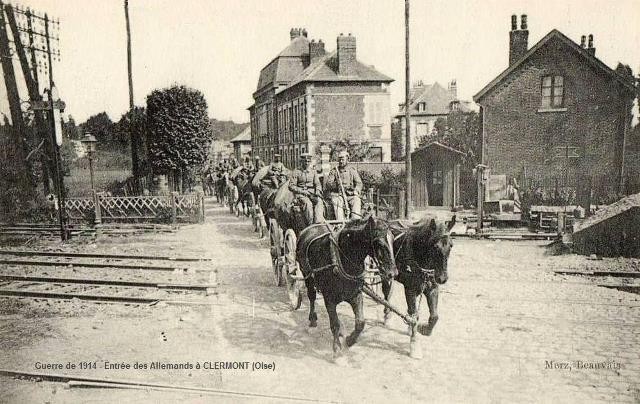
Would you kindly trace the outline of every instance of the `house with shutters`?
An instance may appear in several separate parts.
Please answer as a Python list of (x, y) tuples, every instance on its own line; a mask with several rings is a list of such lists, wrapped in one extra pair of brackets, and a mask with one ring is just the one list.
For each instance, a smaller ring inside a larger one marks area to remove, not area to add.
[(614, 70), (597, 58), (592, 35), (583, 35), (578, 44), (554, 28), (532, 47), (528, 47), (527, 15), (522, 15), (519, 28), (515, 14), (511, 21), (511, 30), (509, 34), (509, 66), (474, 96), (474, 101), (479, 104), (482, 123), (482, 162), (490, 168), (492, 174), (504, 175), (508, 178), (521, 178), (523, 173), (549, 177), (564, 175), (574, 178), (587, 174), (596, 174), (604, 176), (619, 184), (625, 176), (624, 159), (631, 122), (631, 108), (636, 92), (633, 79), (629, 77), (628, 70), (621, 64)]
[(252, 153), (267, 162), (271, 161), (274, 154), (279, 153), (286, 167), (296, 167), (299, 163), (299, 155), (306, 152), (318, 155), (320, 146), (338, 140), (348, 139), (368, 144), (371, 161), (390, 161), (391, 155), (390, 114), (390, 101), (389, 84), (394, 80), (356, 58), (356, 36), (339, 34), (336, 41), (336, 50), (327, 53), (323, 40), (309, 40), (307, 30), (298, 28), (290, 30), (290, 44), (261, 70), (256, 91), (253, 95), (254, 103), (249, 109), (250, 115)]

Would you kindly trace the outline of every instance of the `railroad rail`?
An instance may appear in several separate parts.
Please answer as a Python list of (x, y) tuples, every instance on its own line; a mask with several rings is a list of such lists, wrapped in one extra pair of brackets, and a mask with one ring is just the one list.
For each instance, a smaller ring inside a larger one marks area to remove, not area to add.
[(43, 277), (26, 276), (9, 274), (0, 274), (0, 296), (9, 297), (23, 297), (53, 299), (76, 299), (101, 302), (152, 304), (161, 301), (173, 300), (174, 294), (189, 295), (206, 293), (216, 285), (169, 284), (165, 283), (137, 281), (121, 281), (98, 279)]
[(184, 262), (192, 262), (211, 261), (211, 258), (185, 257), (160, 256), (148, 255), (137, 255), (115, 254), (86, 253), (66, 252), (29, 251), (21, 250), (0, 250), (0, 255), (27, 256), (38, 256), (61, 257), (94, 258), (118, 259), (127, 260), (125, 259), (138, 260), (158, 260)]
[(188, 268), (184, 268), (175, 266), (157, 266), (137, 264), (100, 263), (93, 263), (70, 261), (66, 262), (50, 261), (22, 260), (0, 260), (0, 265), (15, 265), (38, 266), (69, 267), (102, 268), (128, 269), (141, 270), (173, 271), (185, 270)]

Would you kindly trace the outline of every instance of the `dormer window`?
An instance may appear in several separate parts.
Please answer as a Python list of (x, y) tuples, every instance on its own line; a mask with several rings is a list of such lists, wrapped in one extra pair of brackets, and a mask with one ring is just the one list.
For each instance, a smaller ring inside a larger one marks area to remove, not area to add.
[(426, 102), (421, 102), (419, 103), (418, 104), (418, 110), (419, 112), (423, 112), (426, 111)]
[(562, 108), (564, 105), (564, 83), (563, 76), (554, 75), (543, 76), (541, 88), (542, 96), (541, 107), (545, 109)]

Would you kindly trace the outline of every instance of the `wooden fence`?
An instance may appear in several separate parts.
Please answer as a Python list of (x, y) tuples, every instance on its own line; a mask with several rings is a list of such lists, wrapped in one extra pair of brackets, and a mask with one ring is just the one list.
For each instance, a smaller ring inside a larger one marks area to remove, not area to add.
[(70, 198), (65, 201), (66, 214), (70, 223), (88, 221), (97, 224), (104, 222), (168, 222), (172, 223), (181, 222), (204, 222), (204, 201), (202, 193), (183, 195), (173, 193), (169, 195), (157, 196), (106, 196), (98, 193), (92, 198)]
[(592, 205), (604, 205), (612, 203), (626, 195), (640, 192), (640, 180), (637, 176), (631, 175), (626, 176), (624, 188), (620, 189), (618, 178), (604, 175), (553, 176), (529, 175), (521, 177), (519, 185), (520, 193), (524, 195), (529, 205), (549, 205), (578, 204), (585, 207)]

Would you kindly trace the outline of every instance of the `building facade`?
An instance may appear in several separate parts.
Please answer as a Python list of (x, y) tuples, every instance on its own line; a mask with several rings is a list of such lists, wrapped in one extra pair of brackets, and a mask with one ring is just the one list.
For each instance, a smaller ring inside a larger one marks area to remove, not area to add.
[(367, 142), (370, 146), (370, 154), (376, 156), (379, 161), (390, 161), (391, 155), (390, 113), (389, 104), (390, 95), (388, 86), (392, 79), (380, 73), (371, 66), (366, 65), (356, 59), (356, 37), (349, 35), (340, 35), (337, 39), (337, 49), (329, 54), (325, 50), (325, 45), (323, 41), (308, 40), (306, 29), (292, 29), (290, 33), (291, 43), (261, 70), (257, 91), (253, 94), (254, 104), (249, 108), (251, 120), (251, 142), (254, 156), (259, 156), (266, 162), (271, 161), (275, 153), (281, 154), (284, 164), (289, 167), (297, 167), (301, 153), (319, 154), (320, 145), (342, 140), (354, 142)]
[(482, 162), (490, 167), (492, 173), (505, 175), (509, 178), (519, 178), (523, 172), (543, 176), (558, 176), (563, 174), (572, 177), (590, 173), (607, 176), (613, 181), (620, 181), (624, 174), (625, 145), (629, 130), (631, 107), (635, 94), (634, 83), (596, 58), (591, 34), (587, 45), (584, 35), (580, 45), (554, 29), (529, 50), (526, 15), (522, 15), (520, 29), (517, 29), (517, 16), (512, 16), (512, 28), (510, 34), (509, 67), (473, 97), (481, 107), (482, 131), (483, 141)]
[[(446, 89), (437, 82), (425, 85), (422, 81), (416, 81), (410, 91), (410, 118), (411, 152), (417, 149), (421, 140), (426, 139), (434, 131), (436, 121), (440, 118), (446, 119), (449, 113), (455, 111), (468, 112), (476, 110), (472, 102), (459, 100), (457, 94), (457, 83), (455, 79), (448, 83)], [(395, 115), (392, 127), (392, 159), (396, 161), (404, 160), (406, 135), (406, 115), (404, 102), (399, 105), (399, 112)]]
[(238, 162), (244, 161), (245, 157), (251, 158), (251, 154), (252, 150), (251, 145), (251, 129), (249, 125), (244, 130), (231, 140), (230, 141), (233, 147), (233, 155)]

